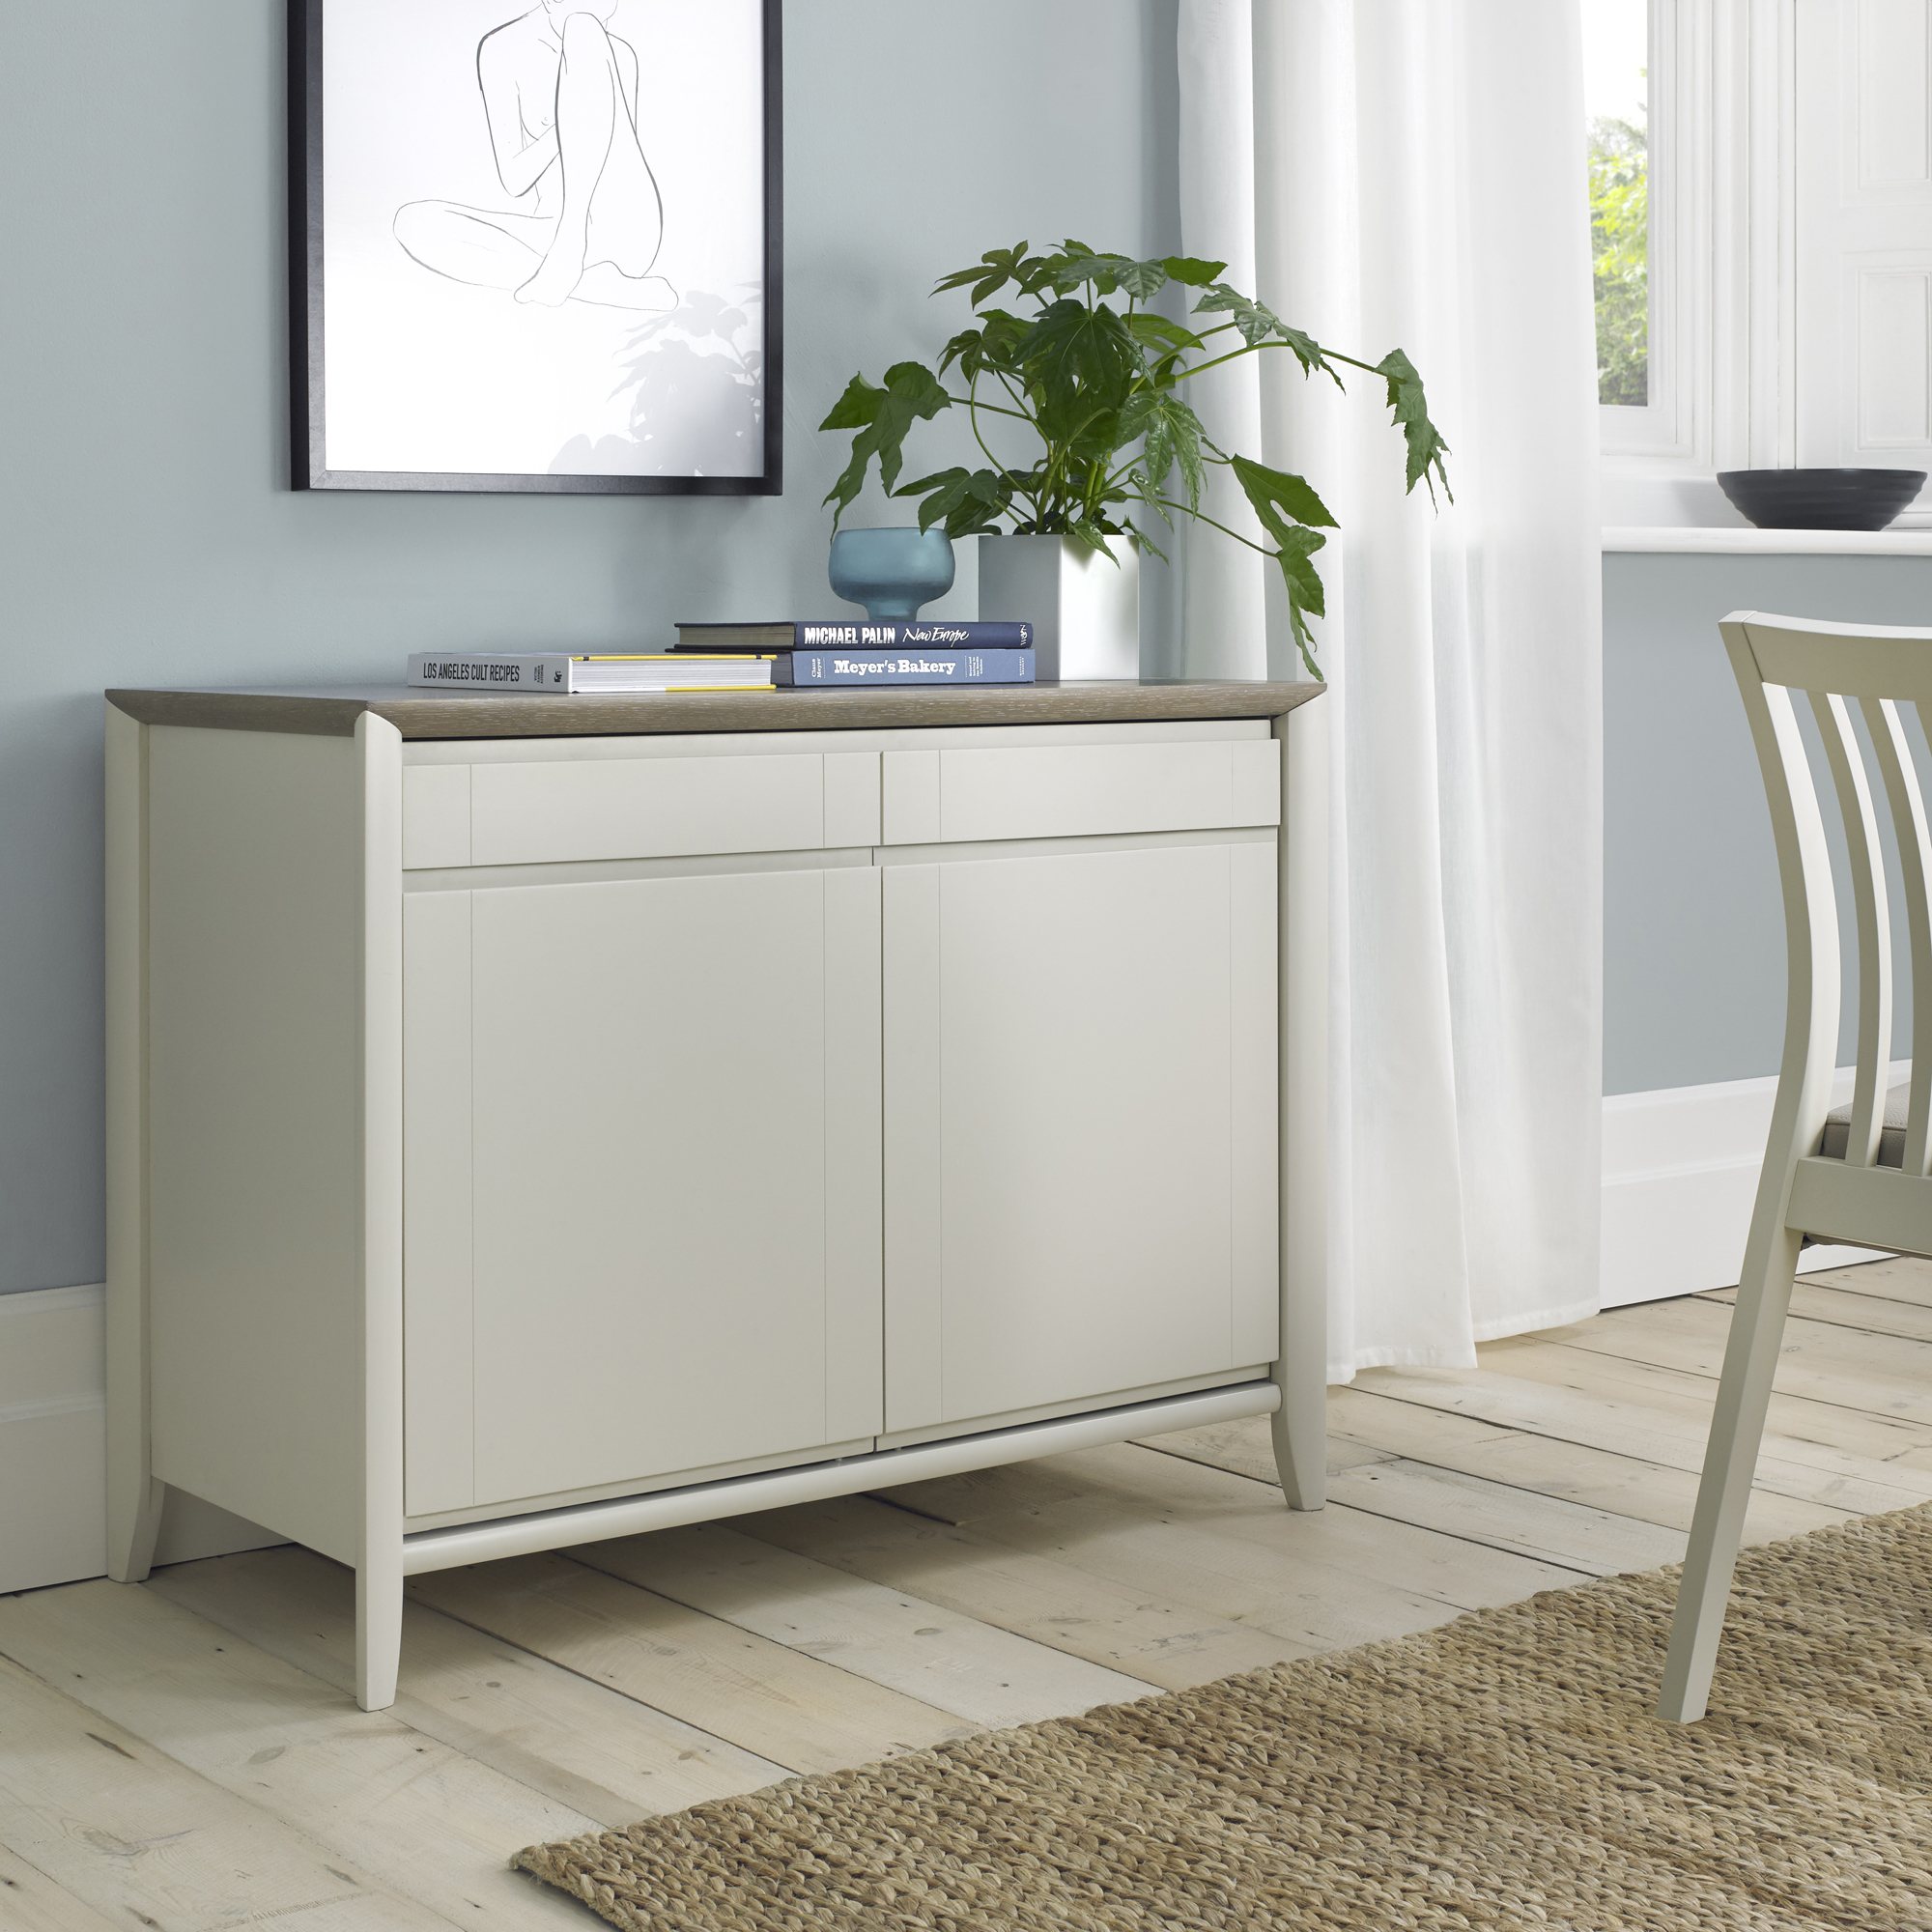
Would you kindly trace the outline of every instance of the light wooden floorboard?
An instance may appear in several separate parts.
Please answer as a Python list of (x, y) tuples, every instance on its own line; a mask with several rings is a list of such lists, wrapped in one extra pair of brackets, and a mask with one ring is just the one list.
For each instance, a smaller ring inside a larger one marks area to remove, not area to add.
[(559, 1555), (536, 1555), (424, 1576), (412, 1584), (412, 1595), (478, 1629), (552, 1660), (798, 1773), (838, 1768), (938, 1743), (980, 1728), (925, 1702)]
[(524, 1843), (593, 1830), (595, 1821), (413, 1730), (391, 1713), (362, 1714), (340, 1691), (165, 1601), (155, 1591), (97, 1581), (0, 1600), (0, 1653), (49, 1683), (76, 1680), (88, 1707), (208, 1780), (370, 1872), (381, 1885), (459, 1923), (487, 1926), (546, 1922), (582, 1927), (569, 1902), (509, 1870), (506, 1859)]
[(1610, 1575), (1657, 1568), (1682, 1558), (1684, 1538), (1666, 1529), (1591, 1505), (1418, 1461), (1403, 1460), (1369, 1464), (1330, 1481), (1331, 1502), (1590, 1574)]
[[(1358, 1387), (1403, 1400), (1694, 1472), (1700, 1469), (1715, 1393), (1714, 1379), (1577, 1349), (1533, 1342), (1503, 1342), (1485, 1349), (1483, 1367), (1474, 1371), (1370, 1371), (1359, 1378)], [(1883, 1417), (1774, 1393), (1757, 1486), (1854, 1513), (1876, 1513), (1932, 1500), (1932, 1482), (1898, 1460), (1926, 1447), (1922, 1432)]]
[[(1867, 1295), (1912, 1303), (1923, 1307), (1932, 1307), (1932, 1269), (1916, 1258), (1902, 1257), (1856, 1264), (1848, 1267), (1825, 1271), (1804, 1278), (1804, 1282), (1820, 1286), (1846, 1289)], [(1734, 1291), (1717, 1291), (1727, 1295)]]
[[(1380, 1464), (1404, 1459), (1490, 1480), (1515, 1491), (1583, 1504), (1600, 1512), (1688, 1533), (1694, 1504), (1696, 1471), (1559, 1439), (1352, 1386), (1329, 1392), (1330, 1439), (1357, 1442)], [(1272, 1447), (1265, 1418), (1251, 1418), (1159, 1439), (1153, 1446), (1265, 1481), (1273, 1479)], [(1855, 1512), (1759, 1490), (1752, 1496), (1747, 1522), (1747, 1540), (1757, 1544), (1849, 1520)]]
[(1008, 1548), (876, 1497), (851, 1497), (740, 1519), (747, 1533), (911, 1594), (916, 1598), (1168, 1689), (1183, 1689), (1254, 1668), (1315, 1654), (1318, 1648), (1134, 1590), (1073, 1564)]
[[(1256, 1420), (413, 1580), (397, 1706), (365, 1716), (349, 1701), (354, 1597), (347, 1572), (289, 1548), (162, 1570), (137, 1590), (97, 1581), (0, 1600), (0, 1929), (78, 1932), (141, 1925), (178, 1932), (262, 1921), (295, 1932), (422, 1932), (438, 1926), (582, 1927), (582, 1910), (506, 1869), (518, 1847), (963, 1735), (1435, 1626), (1464, 1610), (1675, 1558), (1690, 1518), (1729, 1309), (1721, 1294), (1620, 1311), (1546, 1335), (1488, 1345), (1472, 1371), (1372, 1372), (1329, 1398), (1331, 1506), (1305, 1516), (1283, 1507), (1264, 1421)], [(1932, 1499), (1932, 1264), (1884, 1261), (1800, 1283), (1747, 1534), (1759, 1541)]]
[[(383, 1903), (400, 1932), (438, 1925), (435, 1916), (387, 1891), (360, 1862), (191, 1767), (97, 1708), (94, 1673), (72, 1662), (54, 1669), (52, 1683), (18, 1663), (0, 1659), (0, 1844), (8, 1854), (0, 1924), (32, 1923), (31, 1911), (50, 1926), (86, 1925), (102, 1915), (115, 1925), (147, 1923), (184, 1932), (236, 1924), (255, 1916), (297, 1915), (327, 1905)], [(184, 1711), (179, 1727), (195, 1728), (195, 1714)], [(77, 1594), (66, 1591), (40, 1593), (43, 1602)], [(56, 1685), (86, 1690), (87, 1703)]]
[[(1791, 1313), (1794, 1317), (1873, 1334), (1904, 1337), (1918, 1342), (1932, 1342), (1932, 1301), (1918, 1302), (1835, 1285), (1822, 1277), (1802, 1278), (1794, 1285)], [(1723, 1290), (1705, 1297), (1714, 1305), (1734, 1306), (1736, 1290)]]
[(577, 1560), (984, 1727), (1004, 1727), (1148, 1694), (1152, 1684), (1063, 1653), (729, 1527), (716, 1523), (597, 1544), (573, 1552)]
[(113, 1932), (115, 1922), (93, 1909), (16, 1854), (0, 1844), (0, 1922), (14, 1932)]
[[(1016, 1463), (991, 1473), (1006, 1478), (1006, 1507), (983, 1508), (965, 1521), (967, 1529), (1015, 1547), (1051, 1549), (1064, 1543), (1087, 1562), (1104, 1530), (1117, 1542), (1122, 1525), (1128, 1532), (1127, 1566), (1174, 1567), (1182, 1542), (1206, 1559), (1218, 1545), (1265, 1549), (1277, 1561), (1258, 1574), (1273, 1580), (1285, 1556), (1315, 1584), (1367, 1602), (1377, 1588), (1463, 1609), (1508, 1602), (1577, 1580), (1578, 1571), (1487, 1548), (1449, 1533), (1391, 1520), (1344, 1505), (1307, 1514), (1286, 1511), (1277, 1488), (1132, 1443), (1071, 1452), (1043, 1466), (1053, 1473), (1078, 1473), (1081, 1492), (1063, 1501), (1037, 1502), (1028, 1492), (1034, 1464)], [(951, 1478), (888, 1492), (901, 1505), (952, 1521)], [(1156, 1538), (1131, 1535), (1157, 1520), (1164, 1532)]]
[[(1795, 1317), (1786, 1323), (1776, 1381), (1783, 1391), (1831, 1405), (1932, 1426), (1932, 1343), (1872, 1333)], [(1731, 1311), (1700, 1296), (1642, 1308), (1612, 1310), (1586, 1322), (1547, 1331), (1548, 1342), (1711, 1378), (1719, 1375)]]
[[(404, 1640), (412, 1663), (392, 1714), (412, 1727), (607, 1826), (761, 1787), (784, 1776), (784, 1768), (413, 1601), (405, 1608)], [(310, 1551), (286, 1547), (156, 1571), (151, 1588), (353, 1697), (355, 1634), (353, 1575)]]

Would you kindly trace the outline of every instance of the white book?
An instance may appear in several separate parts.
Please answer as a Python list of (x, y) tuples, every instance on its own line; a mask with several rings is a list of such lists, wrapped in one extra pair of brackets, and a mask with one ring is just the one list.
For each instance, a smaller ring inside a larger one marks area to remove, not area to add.
[(672, 691), (770, 688), (773, 682), (772, 658), (691, 653), (584, 654), (547, 652), (525, 654), (418, 652), (408, 658), (408, 682), (412, 686), (553, 693), (643, 693)]

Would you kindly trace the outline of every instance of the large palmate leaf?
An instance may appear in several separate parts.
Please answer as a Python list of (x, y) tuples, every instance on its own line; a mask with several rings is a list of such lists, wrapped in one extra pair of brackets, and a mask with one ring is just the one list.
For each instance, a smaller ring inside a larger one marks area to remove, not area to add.
[(1151, 392), (1144, 425), (1145, 440), (1141, 469), (1146, 484), (1146, 498), (1169, 522), (1165, 508), (1154, 498), (1164, 492), (1173, 469), (1179, 468), (1187, 510), (1198, 510), (1204, 483), (1203, 427), (1192, 407), (1169, 390)]
[(1278, 470), (1237, 455), (1230, 459), (1236, 478), (1264, 529), (1279, 542), (1284, 540), (1292, 525), (1336, 527), (1335, 519), (1311, 486), (1299, 475)]
[(882, 485), (890, 494), (900, 475), (904, 439), (915, 421), (930, 418), (949, 407), (952, 400), (934, 376), (922, 365), (907, 360), (887, 370), (883, 386), (872, 384), (856, 375), (820, 426), (821, 430), (856, 430), (849, 462), (823, 500), (835, 504), (835, 530), (842, 512), (860, 495), (870, 461), (878, 460)]
[(894, 494), (900, 497), (923, 497), (918, 515), (922, 531), (942, 523), (950, 539), (992, 529), (1010, 507), (1016, 480), (1009, 474), (983, 468), (970, 470), (961, 466), (905, 484)]
[(1142, 365), (1139, 349), (1121, 315), (1104, 305), (1093, 308), (1071, 298), (1057, 300), (1042, 311), (1014, 350), (1040, 400), (1042, 420), (1051, 412), (1062, 435), (1070, 434), (1074, 423), (1099, 413), (1118, 412), (1125, 403), (1132, 381)]
[(1085, 269), (1079, 279), (1094, 282), (1102, 296), (1119, 288), (1138, 300), (1148, 300), (1167, 283), (1169, 275), (1164, 260), (1137, 260), (1120, 255), (1095, 255), (1083, 260), (1076, 257), (1072, 267)]
[(1305, 331), (1283, 321), (1272, 309), (1225, 283), (1213, 283), (1196, 305), (1196, 313), (1227, 312), (1249, 348), (1259, 348), (1277, 342), (1290, 348), (1305, 375), (1319, 371), (1326, 374), (1342, 387), (1341, 372), (1329, 361), (1321, 346)]
[(1321, 580), (1311, 558), (1325, 541), (1322, 529), (1335, 526), (1335, 520), (1313, 488), (1300, 476), (1274, 469), (1237, 455), (1230, 459), (1234, 472), (1264, 529), (1277, 546), (1274, 554), (1287, 589), (1292, 633), (1309, 671), (1319, 677), (1307, 617), (1324, 614), (1325, 599)]
[(959, 332), (950, 339), (942, 352), (938, 367), (942, 377), (956, 362), (964, 376), (970, 381), (984, 364), (984, 338), (982, 329), (975, 328)]
[(1387, 384), (1387, 402), (1404, 432), (1406, 444), (1406, 487), (1411, 492), (1418, 481), (1427, 479), (1433, 501), (1437, 481), (1442, 485), (1444, 496), (1453, 502), (1444, 461), (1449, 447), (1428, 415), (1422, 379), (1405, 353), (1397, 348), (1376, 365), (1376, 373), (1383, 377)]
[(1226, 313), (1250, 347), (1259, 347), (1274, 338), (1279, 320), (1269, 308), (1225, 283), (1211, 284), (1196, 303), (1195, 313)]
[(989, 250), (983, 255), (980, 264), (949, 273), (935, 284), (934, 294), (963, 287), (970, 287), (972, 304), (977, 308), (989, 296), (1012, 281), (1019, 279), (1029, 244), (1024, 241), (1012, 248)]
[(1197, 284), (1211, 280), (1224, 265), (1208, 263), (1185, 257), (1136, 258), (1117, 253), (1097, 253), (1077, 240), (1068, 239), (1057, 253), (1037, 258), (1037, 286), (1067, 295), (1084, 286), (1092, 286), (1098, 297), (1123, 291), (1139, 302), (1151, 298), (1171, 280)]
[(1016, 351), (1031, 326), (1021, 318), (1002, 309), (985, 309), (980, 312), (980, 327), (959, 332), (947, 342), (940, 357), (939, 370), (942, 375), (956, 365), (969, 384), (987, 369), (1017, 375), (1019, 367)]
[(1181, 256), (1168, 256), (1162, 263), (1170, 279), (1187, 286), (1206, 286), (1213, 284), (1226, 269), (1227, 263)]
[(1292, 636), (1310, 674), (1319, 680), (1322, 675), (1314, 654), (1312, 634), (1306, 618), (1325, 614), (1325, 601), (1321, 582), (1312, 562), (1313, 555), (1326, 541), (1321, 530), (1297, 527), (1290, 532), (1291, 541), (1284, 542), (1275, 556), (1286, 585)]
[(1171, 388), (1185, 372), (1183, 365), (1188, 355), (1204, 347), (1203, 339), (1196, 331), (1152, 310), (1133, 311), (1125, 321), (1146, 357), (1146, 382), (1159, 389)]

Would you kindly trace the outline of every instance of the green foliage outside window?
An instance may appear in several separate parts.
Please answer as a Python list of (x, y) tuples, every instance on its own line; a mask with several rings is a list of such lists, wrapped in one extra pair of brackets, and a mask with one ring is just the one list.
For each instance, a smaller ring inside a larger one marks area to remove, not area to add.
[(1648, 206), (1647, 135), (1644, 128), (1623, 119), (1600, 118), (1591, 123), (1588, 156), (1600, 404), (1642, 407), (1648, 401)]

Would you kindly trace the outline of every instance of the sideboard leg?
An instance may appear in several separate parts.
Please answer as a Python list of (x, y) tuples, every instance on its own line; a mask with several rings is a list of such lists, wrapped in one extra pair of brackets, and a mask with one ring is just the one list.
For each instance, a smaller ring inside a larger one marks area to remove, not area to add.
[(106, 1114), (106, 1569), (116, 1581), (141, 1582), (152, 1568), (165, 1492), (151, 1469), (148, 1353), (146, 940), (147, 924), (147, 729), (110, 705), (105, 718)]
[(1271, 1423), (1275, 1460), (1288, 1504), (1298, 1510), (1320, 1509), (1325, 1501), (1325, 1398), (1327, 1368), (1327, 1174), (1329, 1061), (1328, 942), (1329, 713), (1334, 699), (1325, 694), (1276, 720), (1274, 730), (1283, 750), (1283, 821), (1279, 841), (1280, 1076), (1280, 1356), (1271, 1373), (1282, 1398)]
[(1273, 1378), (1282, 1389), (1282, 1405), (1269, 1418), (1275, 1463), (1289, 1507), (1297, 1510), (1319, 1510), (1325, 1504), (1325, 1388), (1320, 1364), (1307, 1387), (1291, 1387), (1295, 1376), (1290, 1364), (1277, 1364)]
[(404, 1581), (398, 1557), (356, 1570), (356, 1693), (358, 1705), (366, 1712), (386, 1709), (395, 1701), (399, 1673), (404, 1604)]
[(363, 1710), (386, 1709), (396, 1697), (404, 1613), (403, 1266), (402, 780), (400, 736), (394, 726), (364, 712), (355, 729), (361, 777), (363, 982), (361, 998), (362, 1314), (362, 1520), (356, 1567), (356, 1696)]
[(106, 1554), (108, 1576), (119, 1582), (139, 1582), (147, 1578), (153, 1565), (166, 1487), (144, 1473), (110, 1467), (109, 1546)]

